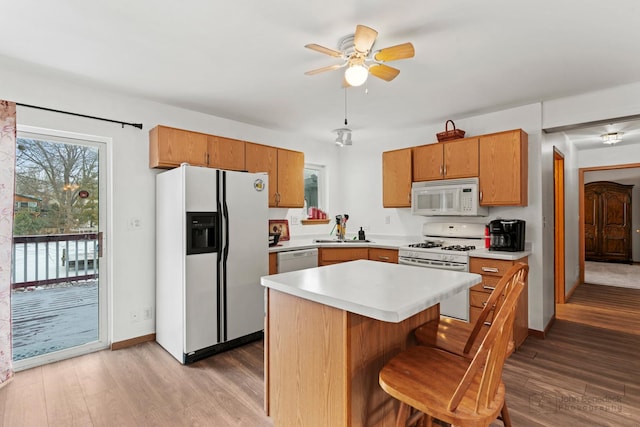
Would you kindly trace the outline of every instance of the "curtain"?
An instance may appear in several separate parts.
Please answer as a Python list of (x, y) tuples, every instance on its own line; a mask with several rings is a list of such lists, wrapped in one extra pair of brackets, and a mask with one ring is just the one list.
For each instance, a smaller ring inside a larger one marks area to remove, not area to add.
[(12, 240), (15, 181), (16, 126), (16, 103), (0, 100), (0, 245), (0, 388), (13, 376), (12, 367), (11, 328), (11, 270)]

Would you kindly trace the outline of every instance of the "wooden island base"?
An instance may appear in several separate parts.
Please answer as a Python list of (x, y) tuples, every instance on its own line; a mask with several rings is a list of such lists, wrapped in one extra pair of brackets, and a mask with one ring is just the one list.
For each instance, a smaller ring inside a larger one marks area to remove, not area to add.
[(384, 392), (378, 385), (379, 370), (396, 354), (414, 342), (412, 331), (418, 326), (439, 316), (439, 303), (399, 323), (385, 322), (304, 299), (268, 288), (268, 297), (265, 337), (265, 409), (274, 421), (274, 426), (322, 426), (394, 426), (398, 403)]

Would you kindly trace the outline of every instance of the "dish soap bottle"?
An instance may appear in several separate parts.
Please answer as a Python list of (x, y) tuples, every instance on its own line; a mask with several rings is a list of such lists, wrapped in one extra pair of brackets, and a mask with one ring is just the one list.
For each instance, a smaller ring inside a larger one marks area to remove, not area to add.
[(360, 229), (358, 232), (358, 240), (366, 240), (365, 236), (365, 232), (361, 226)]

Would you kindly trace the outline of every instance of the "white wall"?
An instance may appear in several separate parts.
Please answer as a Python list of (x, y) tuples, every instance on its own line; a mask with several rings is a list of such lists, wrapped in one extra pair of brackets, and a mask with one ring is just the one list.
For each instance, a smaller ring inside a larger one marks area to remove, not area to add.
[[(584, 168), (640, 163), (640, 150), (621, 144), (611, 147), (578, 151), (560, 135), (548, 134), (543, 137), (542, 164), (546, 165), (553, 162), (553, 146), (558, 146), (565, 156), (565, 258), (566, 274), (565, 288), (568, 293), (578, 280), (579, 272), (579, 199), (579, 169)], [(640, 113), (640, 83), (631, 84), (545, 102), (542, 105), (543, 129), (573, 125), (608, 119), (635, 115)], [(543, 172), (543, 205), (547, 207), (542, 215), (550, 215), (548, 207), (553, 206), (553, 176)], [(545, 233), (544, 240), (545, 253), (553, 253), (553, 233)], [(548, 281), (545, 276), (545, 289)], [(545, 264), (549, 262), (545, 255)]]
[[(306, 161), (325, 164), (331, 172), (337, 169), (336, 151), (332, 149), (331, 141), (300, 141), (297, 135), (273, 131), (228, 120), (130, 97), (49, 74), (36, 74), (20, 64), (7, 61), (0, 64), (0, 99), (41, 106), (84, 114), (145, 124), (143, 130), (87, 119), (18, 106), (17, 119), (19, 124), (99, 136), (113, 139), (109, 147), (110, 164), (108, 173), (110, 181), (109, 207), (110, 217), (106, 235), (106, 249), (109, 268), (105, 273), (109, 284), (110, 338), (115, 342), (155, 332), (155, 321), (130, 322), (130, 312), (145, 307), (155, 307), (155, 176), (159, 171), (148, 168), (148, 130), (159, 124), (246, 140), (280, 147), (305, 150)], [(127, 218), (140, 217), (142, 228), (133, 230), (127, 228)], [(265, 236), (255, 236), (266, 240), (267, 225), (265, 223)], [(278, 217), (278, 210), (274, 210), (271, 217)]]

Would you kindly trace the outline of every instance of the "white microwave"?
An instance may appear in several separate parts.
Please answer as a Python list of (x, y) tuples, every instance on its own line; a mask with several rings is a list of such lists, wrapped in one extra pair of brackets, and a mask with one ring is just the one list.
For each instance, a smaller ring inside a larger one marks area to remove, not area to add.
[(479, 182), (478, 178), (465, 178), (463, 179), (442, 180), (421, 182), (416, 182), (412, 184), (412, 201), (411, 206), (413, 215), (434, 216), (488, 216), (488, 207), (479, 206)]

